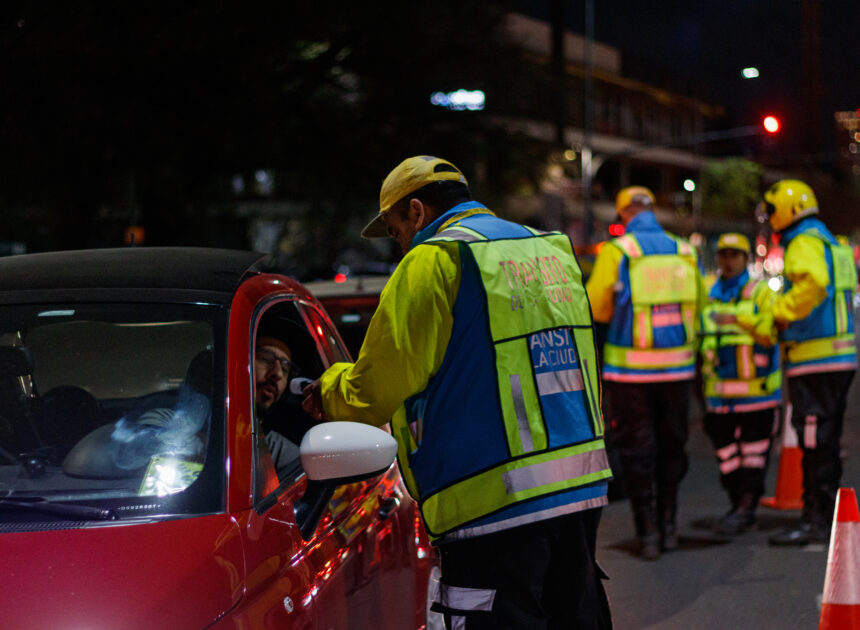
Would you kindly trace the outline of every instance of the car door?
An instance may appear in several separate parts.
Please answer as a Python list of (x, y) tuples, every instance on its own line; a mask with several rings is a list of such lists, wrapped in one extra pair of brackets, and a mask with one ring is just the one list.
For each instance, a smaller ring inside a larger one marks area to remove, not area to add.
[[(428, 571), (431, 563), (426, 545), (419, 551), (423, 530), (416, 534), (417, 516), (413, 503), (405, 493), (395, 465), (384, 474), (372, 479), (338, 488), (316, 533), (316, 543), (347, 560), (326, 569), (328, 576), (318, 598), (318, 614), (322, 627), (358, 629), (373, 627), (382, 630), (400, 630), (421, 625)], [(315, 305), (303, 302), (302, 309), (321, 352), (329, 363), (351, 360), (345, 347), (327, 315)]]
[[(228, 367), (230, 386), (228, 398), (229, 422), (227, 473), (230, 479), (230, 501), (240, 507), (232, 513), (239, 527), (244, 554), (244, 595), (239, 605), (214, 625), (220, 628), (260, 628), (286, 630), (312, 630), (317, 627), (314, 612), (314, 574), (307, 558), (307, 543), (302, 539), (292, 506), (304, 495), (306, 481), (299, 466), (293, 473), (278, 476), (256, 411), (254, 365), (255, 336), (260, 318), (270, 309), (281, 310), (289, 321), (298, 322), (298, 330), (303, 330), (314, 357), (318, 354), (292, 301), (271, 297), (272, 282), (262, 276), (247, 282), (241, 287), (231, 315)], [(317, 370), (322, 365), (317, 358)]]
[[(374, 604), (379, 598), (366, 596), (365, 592), (378, 588), (378, 570), (383, 556), (376, 544), (380, 520), (389, 515), (380, 511), (379, 496), (386, 488), (375, 480), (344, 485), (336, 488), (310, 540), (303, 540), (296, 524), (294, 509), (305, 493), (307, 481), (301, 468), (297, 449), (303, 434), (313, 423), (301, 409), (301, 396), (287, 389), (275, 402), (263, 410), (256, 396), (253, 382), (250, 392), (254, 409), (254, 508), (248, 515), (245, 526), (248, 542), (248, 593), (245, 618), (253, 627), (318, 628), (334, 629), (367, 628), (375, 618)], [(281, 344), (291, 363), (289, 378), (317, 378), (334, 360), (347, 357), (338, 350), (339, 339), (322, 312), (292, 296), (282, 296), (265, 302), (258, 307), (252, 329), (249, 362), (253, 365), (259, 344)], [(272, 433), (293, 445), (295, 458), (293, 467), (276, 456)], [(397, 628), (410, 627), (398, 621)]]

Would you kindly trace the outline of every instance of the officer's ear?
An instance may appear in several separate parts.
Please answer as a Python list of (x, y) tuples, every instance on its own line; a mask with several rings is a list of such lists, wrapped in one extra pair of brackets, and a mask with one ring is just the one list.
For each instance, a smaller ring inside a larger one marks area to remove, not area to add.
[(422, 229), (431, 222), (428, 220), (429, 212), (429, 207), (419, 199), (415, 198), (411, 198), (406, 213), (406, 218), (409, 224), (414, 226), (418, 230)]

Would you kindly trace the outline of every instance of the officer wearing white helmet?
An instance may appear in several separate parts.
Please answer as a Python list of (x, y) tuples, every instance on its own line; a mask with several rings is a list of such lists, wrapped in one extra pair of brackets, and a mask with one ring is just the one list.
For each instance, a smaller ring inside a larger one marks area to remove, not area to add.
[(857, 283), (857, 273), (851, 248), (841, 244), (818, 218), (819, 206), (813, 190), (803, 181), (789, 179), (776, 182), (765, 193), (758, 211), (767, 216), (771, 226), (780, 236), (784, 249), (784, 288), (770, 310), (778, 328), (792, 410), (791, 420), (803, 448), (803, 510), (799, 523), (769, 538), (773, 545), (801, 545), (826, 542), (829, 536), (836, 495), (843, 470), (839, 451), (848, 390), (857, 368), (857, 359), (854, 342), (853, 298)]

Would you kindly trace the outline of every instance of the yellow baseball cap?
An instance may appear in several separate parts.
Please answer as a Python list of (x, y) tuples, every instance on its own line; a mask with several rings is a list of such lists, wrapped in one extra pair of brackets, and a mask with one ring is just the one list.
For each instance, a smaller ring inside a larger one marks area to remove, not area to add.
[(380, 210), (376, 217), (363, 228), (361, 236), (367, 238), (382, 237), (389, 236), (383, 218), (393, 205), (404, 197), (428, 184), (439, 181), (456, 181), (468, 187), (468, 182), (461, 172), (451, 163), (446, 160), (432, 156), (423, 155), (408, 158), (402, 162), (390, 172), (383, 182), (380, 192)]
[(619, 211), (629, 206), (634, 202), (640, 203), (642, 205), (653, 205), (657, 202), (652, 191), (646, 187), (642, 186), (631, 186), (623, 189), (619, 192), (616, 198), (616, 210)]
[(725, 233), (720, 236), (717, 243), (717, 251), (725, 249), (734, 249), (744, 252), (749, 255), (751, 252), (750, 244), (748, 239), (745, 235), (738, 233)]

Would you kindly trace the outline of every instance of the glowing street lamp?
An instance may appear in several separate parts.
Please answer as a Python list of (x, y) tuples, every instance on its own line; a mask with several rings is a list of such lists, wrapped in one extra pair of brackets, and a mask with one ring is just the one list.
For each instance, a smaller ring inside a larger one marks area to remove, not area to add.
[(457, 111), (462, 111), (466, 110), (473, 111), (483, 110), (485, 105), (485, 93), (480, 90), (471, 90), (459, 89), (452, 92), (435, 92), (431, 94), (430, 99), (431, 104), (447, 108), (447, 109)]

